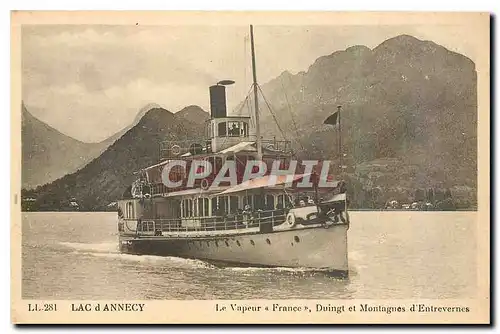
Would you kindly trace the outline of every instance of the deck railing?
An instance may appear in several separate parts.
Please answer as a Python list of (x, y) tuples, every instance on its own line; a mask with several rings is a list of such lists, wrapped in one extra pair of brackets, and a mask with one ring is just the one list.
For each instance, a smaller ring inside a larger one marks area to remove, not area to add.
[(222, 216), (200, 217), (187, 217), (171, 219), (157, 218), (149, 219), (145, 218), (141, 220), (137, 228), (138, 234), (151, 234), (152, 231), (159, 236), (163, 232), (168, 233), (177, 232), (200, 231), (212, 231), (239, 230), (256, 227), (260, 230), (272, 230), (273, 226), (278, 225), (284, 222), (286, 218), (286, 213), (284, 209), (278, 209), (278, 210), (247, 212)]
[[(159, 143), (159, 154), (160, 160), (179, 158), (183, 154), (190, 152), (192, 155), (203, 154), (212, 154), (211, 142), (210, 138), (206, 140), (198, 139), (193, 140), (171, 141), (167, 140)], [(262, 147), (269, 150), (286, 154), (292, 153), (291, 141), (287, 140), (266, 139), (262, 139), (261, 142)], [(246, 141), (254, 141), (256, 140), (255, 136), (246, 137)]]

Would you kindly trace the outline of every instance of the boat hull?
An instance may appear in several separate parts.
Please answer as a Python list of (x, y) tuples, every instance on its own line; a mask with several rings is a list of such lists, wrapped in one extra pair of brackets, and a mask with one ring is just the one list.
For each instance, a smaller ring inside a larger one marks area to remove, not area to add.
[(120, 236), (120, 248), (122, 252), (131, 254), (146, 255), (173, 256), (198, 259), (219, 264), (226, 264), (240, 266), (281, 267), (304, 268), (325, 271), (342, 276), (347, 276), (348, 272), (347, 243), (348, 224), (336, 224), (328, 227), (319, 226), (298, 227), (282, 231), (230, 234), (232, 235), (210, 235), (191, 237), (139, 236)]

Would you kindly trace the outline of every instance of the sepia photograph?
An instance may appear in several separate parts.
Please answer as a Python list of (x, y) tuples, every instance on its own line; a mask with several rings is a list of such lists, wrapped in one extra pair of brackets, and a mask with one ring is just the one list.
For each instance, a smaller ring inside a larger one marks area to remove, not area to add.
[(177, 322), (175, 314), (197, 309), (205, 314), (182, 321), (253, 322), (351, 322), (489, 322), (489, 34), (490, 16), (484, 13), (427, 14), (351, 13), (186, 13), (52, 12), (12, 12), (12, 104), (13, 172), (12, 261), (13, 322), (39, 322), (44, 316), (55, 322), (119, 322), (108, 311), (128, 322), (140, 322), (146, 312), (150, 318), (167, 306), (172, 313), (159, 316), (159, 322)]

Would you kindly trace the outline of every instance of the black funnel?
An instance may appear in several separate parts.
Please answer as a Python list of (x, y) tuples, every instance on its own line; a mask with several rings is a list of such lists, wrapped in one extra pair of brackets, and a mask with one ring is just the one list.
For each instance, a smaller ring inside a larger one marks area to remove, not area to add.
[(210, 93), (210, 100), (211, 114), (212, 118), (221, 118), (227, 116), (226, 103), (226, 99), (225, 86), (221, 85), (214, 85), (209, 87)]

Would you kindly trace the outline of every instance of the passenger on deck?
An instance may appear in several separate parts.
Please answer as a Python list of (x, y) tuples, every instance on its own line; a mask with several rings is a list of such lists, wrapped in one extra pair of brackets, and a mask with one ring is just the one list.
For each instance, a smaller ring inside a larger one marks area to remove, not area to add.
[(246, 204), (242, 213), (243, 215), (243, 224), (248, 227), (250, 225), (252, 218), (253, 220), (251, 207), (248, 203), (247, 206)]
[(299, 203), (299, 207), (305, 207), (306, 205), (305, 201), (304, 200), (300, 200)]
[(240, 134), (240, 130), (237, 124), (235, 123), (233, 123), (232, 127), (229, 131), (231, 136), (239, 136)]

